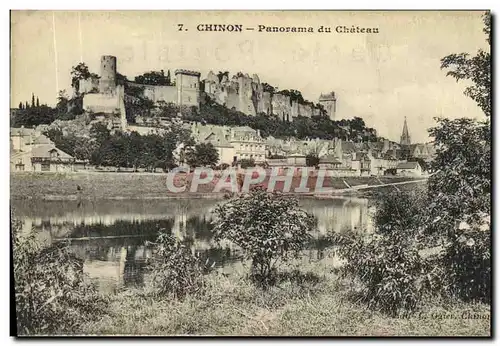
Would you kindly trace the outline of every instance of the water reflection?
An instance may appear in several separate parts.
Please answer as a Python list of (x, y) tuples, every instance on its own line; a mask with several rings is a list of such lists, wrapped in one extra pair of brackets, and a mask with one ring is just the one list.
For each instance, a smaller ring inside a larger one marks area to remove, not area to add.
[[(130, 286), (142, 286), (147, 278), (146, 262), (151, 256), (151, 245), (147, 244), (154, 241), (159, 231), (167, 232), (176, 236), (211, 265), (223, 268), (230, 268), (242, 260), (242, 252), (230, 243), (216, 243), (213, 238), (211, 212), (218, 202), (210, 200), (168, 201), (91, 201), (85, 202), (13, 201), (12, 206), (15, 217), (23, 221), (23, 230), (36, 229), (39, 241), (49, 244), (65, 241), (74, 253), (85, 260), (85, 271), (103, 287)], [(323, 259), (324, 250), (334, 245), (326, 236), (330, 232), (342, 232), (365, 229), (371, 227), (368, 212), (368, 200), (339, 198), (331, 200), (301, 200), (302, 207), (315, 215), (318, 221), (318, 232), (313, 235), (313, 239), (304, 255), (311, 260)]]

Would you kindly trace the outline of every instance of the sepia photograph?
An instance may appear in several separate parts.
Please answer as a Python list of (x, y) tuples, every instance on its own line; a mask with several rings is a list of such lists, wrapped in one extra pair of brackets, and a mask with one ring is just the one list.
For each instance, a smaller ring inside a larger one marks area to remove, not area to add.
[(11, 337), (101, 336), (218, 337), (224, 336), (335, 337), (492, 337), (491, 231), (492, 151), (491, 44), (492, 12), (485, 10), (342, 10), (107, 10), (10, 10), (10, 167)]

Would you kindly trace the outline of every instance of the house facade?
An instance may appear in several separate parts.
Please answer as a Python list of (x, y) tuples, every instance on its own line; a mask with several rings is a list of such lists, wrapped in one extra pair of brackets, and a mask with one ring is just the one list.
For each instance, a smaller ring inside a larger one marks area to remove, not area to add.
[(406, 176), (421, 176), (423, 172), (422, 168), (418, 162), (403, 162), (399, 163), (396, 169), (396, 173), (397, 175)]
[(11, 128), (10, 142), (11, 146), (10, 165), (11, 172), (69, 172), (74, 171), (75, 159), (70, 155), (57, 148), (52, 141), (45, 136), (34, 129), (16, 128)]
[(266, 144), (261, 136), (259, 131), (246, 126), (240, 127), (230, 127), (210, 125), (203, 125), (195, 123), (191, 125), (191, 131), (196, 142), (210, 143), (217, 149), (219, 156), (219, 160), (218, 164), (230, 164), (245, 159), (251, 159), (258, 163), (266, 161)]

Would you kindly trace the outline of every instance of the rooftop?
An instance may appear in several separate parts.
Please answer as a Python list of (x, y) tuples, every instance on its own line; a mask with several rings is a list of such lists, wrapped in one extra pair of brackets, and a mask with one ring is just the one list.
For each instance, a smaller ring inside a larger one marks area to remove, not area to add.
[(403, 162), (398, 164), (397, 169), (418, 169), (419, 165), (418, 162)]
[(70, 155), (57, 148), (53, 145), (39, 145), (41, 146), (34, 147), (31, 152), (31, 156), (33, 157), (42, 158), (52, 158), (51, 153), (55, 151), (56, 153), (57, 151), (57, 157), (61, 159), (70, 159), (74, 158)]

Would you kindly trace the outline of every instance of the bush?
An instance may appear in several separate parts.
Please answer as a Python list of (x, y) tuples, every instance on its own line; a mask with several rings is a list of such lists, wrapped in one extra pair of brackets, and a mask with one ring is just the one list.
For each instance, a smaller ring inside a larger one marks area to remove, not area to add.
[(490, 246), (491, 242), (490, 233), (490, 229), (484, 230), (468, 229), (466, 230), (460, 230), (455, 234), (453, 234), (447, 246), (441, 261), (446, 269), (446, 275), (449, 281), (449, 293), (465, 301), (471, 301), (478, 300), (489, 304), (491, 300), (491, 261)]
[(311, 237), (310, 232), (315, 228), (315, 220), (313, 216), (300, 208), (297, 199), (276, 194), (270, 194), (260, 188), (255, 188), (247, 195), (231, 199), (227, 202), (219, 205), (215, 208), (214, 233), (216, 239), (227, 239), (242, 248), (246, 257), (252, 260), (252, 269), (251, 278), (258, 284), (264, 287), (274, 284), (276, 280), (277, 267), (278, 261), (285, 261), (290, 257), (298, 254), (307, 244)]
[(428, 234), (440, 239), (444, 249), (440, 264), (444, 267), (448, 281), (449, 294), (464, 300), (478, 300), (490, 303), (491, 283), (491, 240), (490, 236), (491, 212), (491, 125), (489, 121), (480, 121), (464, 118), (454, 120), (438, 119), (436, 127), (429, 130), (435, 139), (436, 155), (431, 167), (435, 172), (429, 179), (428, 213), (431, 215), (427, 223)]
[(176, 298), (183, 298), (185, 295), (199, 292), (204, 286), (204, 279), (203, 275), (206, 270), (201, 260), (197, 255), (193, 255), (190, 248), (169, 234), (164, 233), (160, 233), (154, 245), (152, 262), (148, 266), (151, 271), (151, 278), (150, 287), (153, 294), (157, 296), (163, 296), (171, 294)]
[(374, 219), (375, 230), (373, 234), (361, 234), (357, 233), (338, 235), (334, 236), (336, 242), (340, 244), (338, 252), (341, 257), (347, 260), (346, 264), (342, 269), (342, 275), (347, 276), (352, 276), (361, 282), (362, 288), (357, 294), (360, 300), (367, 303), (369, 307), (394, 316), (400, 313), (412, 312), (418, 308), (419, 301), (428, 293), (442, 290), (441, 278), (442, 270), (435, 268), (435, 261), (434, 257), (423, 255), (421, 251), (424, 246), (422, 240), (423, 232), (421, 211), (425, 202), (425, 195), (420, 191), (391, 193), (380, 196), (378, 200), (377, 209)]
[(238, 163), (242, 169), (246, 169), (251, 167), (255, 167), (255, 161), (252, 159), (241, 159)]
[(19, 234), (20, 226), (19, 222), (13, 222), (13, 257), (17, 327), (18, 335), (44, 335), (62, 333), (75, 333), (80, 325), (97, 317), (106, 311), (108, 303), (87, 280), (83, 272), (83, 261), (71, 254), (63, 244), (43, 249), (37, 244), (34, 231), (26, 235)]

